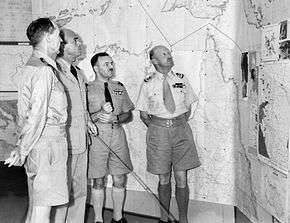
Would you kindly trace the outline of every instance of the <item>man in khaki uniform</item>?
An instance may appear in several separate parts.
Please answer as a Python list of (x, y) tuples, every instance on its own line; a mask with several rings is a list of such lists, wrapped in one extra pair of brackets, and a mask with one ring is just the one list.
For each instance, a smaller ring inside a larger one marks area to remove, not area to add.
[(87, 138), (87, 128), (92, 134), (97, 134), (97, 129), (90, 119), (86, 109), (86, 91), (83, 71), (72, 64), (81, 56), (82, 50), (82, 42), (79, 36), (71, 30), (67, 29), (62, 29), (60, 32), (60, 36), (63, 41), (60, 47), (60, 53), (58, 54), (57, 63), (58, 67), (61, 72), (59, 76), (60, 80), (64, 86), (68, 101), (68, 119), (67, 126), (68, 148), (69, 153), (68, 160), (68, 185), (70, 197), (69, 204), (64, 206), (56, 207), (55, 214), (55, 222), (60, 223), (64, 222), (71, 223), (80, 223), (84, 222), (85, 207), (87, 191), (87, 160), (88, 154), (86, 138)]
[[(94, 55), (91, 60), (91, 64), (96, 75), (95, 80), (88, 85), (88, 106), (91, 117), (98, 127), (100, 136), (119, 158), (113, 154), (101, 143), (97, 137), (92, 137), (92, 142), (89, 153), (89, 162), (88, 177), (93, 179), (92, 198), (95, 214), (95, 223), (103, 223), (102, 211), (105, 197), (105, 179), (106, 175), (111, 174), (113, 181), (112, 195), (113, 207), (113, 217), (110, 223), (127, 223), (126, 219), (122, 216), (122, 211), (125, 200), (125, 194), (127, 174), (131, 172), (133, 169), (130, 157), (129, 150), (124, 129), (121, 125), (131, 121), (133, 117), (132, 112), (134, 105), (130, 99), (125, 87), (122, 83), (112, 80), (115, 76), (115, 65), (110, 55), (105, 52), (101, 52)], [(128, 168), (124, 167), (124, 162)]]
[[(191, 111), (191, 105), (198, 99), (193, 90), (188, 80), (184, 74), (176, 73), (171, 70), (174, 65), (174, 62), (170, 50), (164, 46), (159, 45), (152, 48), (149, 54), (151, 62), (154, 66), (156, 70), (151, 76), (145, 78), (136, 107), (140, 112), (140, 118), (148, 128), (146, 140), (147, 146), (147, 170), (151, 173), (159, 176), (158, 195), (160, 200), (166, 209), (169, 211), (171, 195), (171, 173), (173, 168), (176, 185), (175, 192), (179, 215), (179, 219), (180, 223), (188, 223), (187, 215), (189, 196), (189, 190), (187, 182), (187, 171), (198, 167), (200, 163), (194, 142), (191, 129), (187, 122)], [(161, 209), (161, 217), (158, 223), (164, 223), (168, 222), (168, 214)]]
[(27, 223), (49, 223), (50, 210), (52, 206), (62, 205), (68, 202), (67, 173), (67, 141), (65, 129), (67, 118), (67, 101), (63, 86), (58, 79), (58, 70), (55, 61), (55, 57), (58, 52), (60, 44), (59, 31), (57, 25), (47, 18), (39, 18), (31, 23), (27, 29), (27, 36), (33, 48), (33, 54), (26, 64), (21, 75), (19, 76), (18, 89), (18, 114), (19, 138), (17, 143), (17, 147), (6, 161), (10, 165), (22, 165), (25, 161), (25, 167), (28, 180), (29, 196), (29, 209), (26, 220)]

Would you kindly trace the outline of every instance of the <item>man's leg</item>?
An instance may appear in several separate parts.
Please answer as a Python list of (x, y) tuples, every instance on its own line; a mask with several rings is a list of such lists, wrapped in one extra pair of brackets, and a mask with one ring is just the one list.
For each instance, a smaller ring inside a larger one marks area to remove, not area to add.
[(32, 190), (32, 182), (33, 184), (32, 180), (28, 177), (27, 177), (28, 193), (29, 201), (27, 210), (26, 215), (25, 223), (30, 223), (31, 221), (33, 206)]
[(123, 218), (122, 213), (123, 207), (125, 199), (125, 191), (127, 178), (126, 174), (123, 174), (119, 175), (114, 175), (112, 176), (113, 180), (112, 196), (113, 206), (113, 219), (116, 221), (118, 221)]
[(188, 211), (189, 193), (189, 189), (187, 183), (187, 171), (175, 171), (174, 174), (176, 183), (176, 187), (175, 194), (178, 208), (179, 214), (179, 222), (182, 223), (188, 223), (187, 215)]
[[(169, 211), (171, 198), (171, 172), (164, 174), (157, 175), (159, 176), (158, 195), (161, 203), (166, 210)], [(160, 215), (161, 213), (160, 220), (166, 222), (168, 221), (168, 213), (162, 209), (160, 207)]]
[(95, 217), (95, 222), (103, 222), (103, 208), (105, 195), (104, 182), (104, 177), (100, 178), (93, 179), (93, 186), (91, 190), (92, 190), (91, 197), (94, 209)]
[(75, 164), (76, 164), (75, 160), (75, 155), (71, 154), (68, 155), (67, 164), (67, 174), (68, 182), (69, 200), (70, 200), (69, 203), (63, 205), (57, 206), (52, 207), (51, 214), (51, 222), (54, 223), (65, 223), (66, 221), (67, 213), (70, 201), (71, 201), (71, 194), (73, 177), (73, 173), (75, 169)]
[(74, 168), (72, 168), (72, 183), (71, 181), (72, 188), (70, 191), (70, 201), (68, 209), (67, 208), (66, 221), (68, 223), (82, 223), (84, 222), (87, 192), (87, 152), (86, 150), (83, 154), (73, 155), (74, 157), (72, 161)]
[(50, 213), (51, 207), (49, 206), (33, 206), (32, 212), (31, 223), (49, 223), (50, 221)]

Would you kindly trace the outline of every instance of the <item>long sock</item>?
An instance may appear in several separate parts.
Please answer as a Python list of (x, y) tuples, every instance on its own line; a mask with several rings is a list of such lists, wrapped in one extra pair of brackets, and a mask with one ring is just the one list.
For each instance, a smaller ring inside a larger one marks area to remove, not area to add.
[(112, 194), (113, 208), (113, 216), (114, 220), (118, 221), (119, 220), (122, 218), (122, 212), (125, 196), (125, 188), (118, 188), (113, 186), (111, 196)]
[(182, 223), (188, 223), (187, 215), (188, 211), (189, 194), (189, 190), (188, 185), (184, 188), (182, 188), (176, 187), (175, 193), (176, 197), (176, 198), (179, 214), (179, 222)]
[(92, 188), (92, 200), (95, 216), (95, 222), (100, 221), (98, 222), (103, 222), (103, 215), (102, 215), (104, 200), (104, 189), (96, 189)]
[[(159, 184), (158, 187), (158, 194), (160, 201), (163, 205), (166, 210), (169, 211), (170, 204), (171, 198), (171, 183), (170, 183), (163, 185)], [(168, 220), (168, 214), (164, 210), (160, 208), (160, 220), (167, 222)]]

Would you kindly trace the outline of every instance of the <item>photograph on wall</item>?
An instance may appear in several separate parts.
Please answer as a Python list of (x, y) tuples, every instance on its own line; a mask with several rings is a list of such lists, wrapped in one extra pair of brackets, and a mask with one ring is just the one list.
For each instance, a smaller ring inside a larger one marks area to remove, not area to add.
[(255, 94), (256, 98), (258, 94), (258, 75), (259, 67), (257, 63), (257, 53), (256, 51), (252, 51), (250, 52), (249, 53), (249, 87), (248, 85), (249, 90), (248, 90), (250, 95), (251, 95)]
[(274, 25), (264, 26), (262, 30), (261, 50), (261, 56), (262, 61), (273, 61), (278, 60), (279, 56), (279, 46), (280, 26), (277, 24)]
[(288, 32), (287, 27), (288, 29), (288, 21), (286, 20), (281, 22), (280, 23), (280, 27), (279, 40), (283, 40), (287, 38)]
[(242, 97), (243, 98), (247, 98), (248, 84), (248, 69), (249, 71), (248, 64), (248, 52), (244, 52), (243, 54), (242, 52), (241, 63), (242, 76), (241, 81)]

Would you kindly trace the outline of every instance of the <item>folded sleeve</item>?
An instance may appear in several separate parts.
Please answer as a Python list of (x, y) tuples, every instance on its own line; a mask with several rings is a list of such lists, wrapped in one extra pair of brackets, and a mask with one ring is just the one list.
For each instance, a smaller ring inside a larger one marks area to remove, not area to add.
[(124, 113), (134, 109), (135, 107), (128, 94), (127, 90), (126, 90), (124, 86), (123, 93), (123, 97), (122, 110)]
[(138, 98), (136, 104), (136, 109), (140, 111), (144, 111), (148, 112), (149, 107), (148, 106), (148, 102), (147, 89), (147, 85), (144, 83), (143, 83), (140, 88)]

